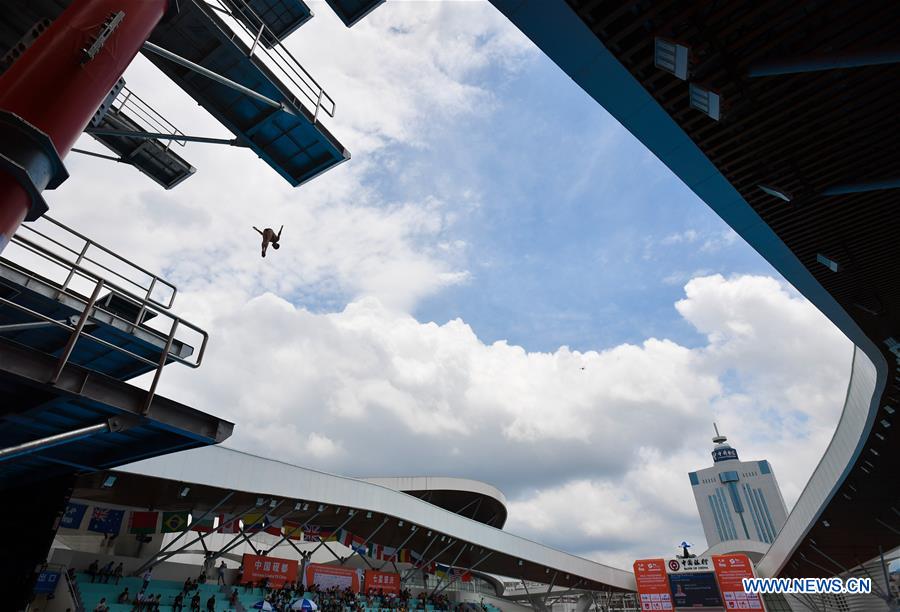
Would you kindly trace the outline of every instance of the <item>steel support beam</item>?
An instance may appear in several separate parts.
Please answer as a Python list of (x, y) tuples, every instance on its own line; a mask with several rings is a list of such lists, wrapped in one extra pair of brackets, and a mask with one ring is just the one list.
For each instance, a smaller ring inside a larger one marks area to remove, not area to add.
[(98, 136), (112, 136), (132, 138), (146, 140), (166, 140), (192, 142), (212, 144), (219, 144), (238, 147), (245, 146), (237, 138), (227, 139), (212, 137), (193, 136), (180, 134), (172, 134), (131, 130), (124, 130), (108, 128), (86, 128), (85, 133)]
[(19, 456), (36, 452), (70, 442), (88, 437), (98, 433), (104, 433), (110, 430), (108, 423), (100, 423), (30, 441), (6, 448), (0, 449), (0, 462), (12, 459)]

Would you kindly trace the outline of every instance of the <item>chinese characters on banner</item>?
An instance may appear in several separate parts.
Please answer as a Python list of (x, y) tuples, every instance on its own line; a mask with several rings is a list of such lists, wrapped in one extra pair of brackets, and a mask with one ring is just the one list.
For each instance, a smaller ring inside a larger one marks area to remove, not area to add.
[(731, 554), (727, 555), (712, 555), (714, 569), (724, 601), (725, 610), (763, 610), (762, 605), (758, 594), (752, 593), (745, 593), (742, 584), (742, 578), (754, 578), (752, 565), (748, 557), (742, 554)]
[(306, 569), (307, 586), (317, 584), (323, 590), (334, 586), (342, 589), (349, 588), (355, 593), (360, 592), (360, 577), (357, 570), (349, 568), (316, 564), (309, 564)]
[(673, 605), (664, 560), (660, 559), (648, 559), (635, 561), (633, 567), (637, 585), (641, 611), (673, 611)]
[(280, 587), (287, 582), (296, 582), (298, 574), (298, 561), (285, 559), (247, 554), (244, 554), (242, 563), (243, 571), (243, 580), (257, 583), (267, 578), (270, 587)]
[(365, 589), (367, 593), (371, 589), (380, 590), (386, 593), (392, 593), (399, 594), (400, 588), (400, 574), (389, 572), (383, 572), (372, 570), (366, 570), (365, 575)]

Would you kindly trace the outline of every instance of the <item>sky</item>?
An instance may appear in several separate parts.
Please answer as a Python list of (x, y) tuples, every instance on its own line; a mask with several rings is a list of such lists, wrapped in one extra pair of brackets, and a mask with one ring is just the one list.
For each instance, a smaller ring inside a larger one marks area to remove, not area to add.
[[(746, 460), (769, 459), (789, 506), (793, 505), (834, 431), (849, 377), (852, 344), (666, 168), (487, 2), (406, 2), (390, 1), (348, 30), (322, 1), (311, 3), (316, 16), (288, 39), (288, 47), (337, 102), (336, 115), (324, 123), (354, 155), (351, 160), (295, 190), (248, 150), (197, 144), (179, 150), (199, 171), (170, 192), (123, 165), (71, 154), (67, 163), (72, 178), (47, 197), (53, 216), (178, 284), (177, 313), (211, 332), (208, 353), (198, 371), (172, 365), (164, 372), (159, 393), (237, 423), (227, 446), (349, 476), (446, 475), (480, 479), (501, 488), (509, 501), (507, 531), (623, 569), (642, 556), (673, 553), (684, 538), (706, 548), (687, 473), (710, 465), (714, 420)], [(227, 131), (141, 57), (124, 75), (129, 86), (188, 134), (229, 137)], [(283, 247), (261, 259), (257, 234), (250, 227), (284, 226)], [(102, 153), (102, 147), (85, 136), (78, 145)]]

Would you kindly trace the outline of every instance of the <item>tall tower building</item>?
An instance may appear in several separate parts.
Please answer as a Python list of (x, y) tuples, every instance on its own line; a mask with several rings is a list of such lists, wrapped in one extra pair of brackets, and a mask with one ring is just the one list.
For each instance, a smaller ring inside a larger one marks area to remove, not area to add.
[(712, 454), (714, 463), (712, 467), (688, 473), (707, 542), (710, 547), (723, 541), (734, 540), (755, 540), (771, 544), (786, 520), (787, 509), (770, 464), (765, 460), (747, 462), (739, 460), (737, 450), (730, 446), (714, 424), (716, 435), (712, 440), (715, 445)]

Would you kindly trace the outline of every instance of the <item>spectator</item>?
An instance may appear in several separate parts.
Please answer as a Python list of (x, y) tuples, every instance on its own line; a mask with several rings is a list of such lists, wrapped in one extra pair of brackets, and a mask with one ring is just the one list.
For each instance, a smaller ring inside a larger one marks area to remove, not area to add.
[(128, 587), (126, 585), (125, 590), (121, 592), (117, 598), (117, 603), (128, 603), (130, 600), (130, 595)]
[(205, 572), (201, 572), (197, 579), (195, 580), (195, 584), (205, 584), (207, 579)]
[(215, 608), (216, 604), (215, 595), (211, 595), (206, 604), (207, 612), (215, 612)]
[(175, 597), (173, 601), (172, 608), (172, 612), (183, 612), (183, 600), (184, 598), (183, 593), (178, 593)]
[(122, 578), (124, 570), (122, 561), (114, 568), (113, 575), (115, 579), (115, 584), (118, 585), (119, 581)]
[(109, 607), (106, 602), (106, 598), (102, 598), (94, 609), (94, 612), (109, 612)]
[(95, 559), (88, 567), (87, 572), (91, 579), (91, 583), (95, 582), (97, 576), (99, 565), (99, 560)]
[(137, 595), (133, 603), (133, 612), (142, 612), (144, 608), (145, 592), (143, 589)]
[(199, 592), (194, 594), (191, 600), (191, 612), (200, 612), (200, 602), (201, 600)]
[(235, 587), (229, 597), (229, 603), (230, 607), (236, 607), (235, 605), (239, 597), (237, 589)]
[(183, 593), (185, 594), (189, 593), (192, 589), (192, 581), (190, 577), (189, 577), (185, 579), (185, 580), (183, 588)]
[(226, 584), (225, 576), (225, 572), (227, 568), (224, 558), (218, 567), (218, 577), (217, 584), (222, 585)]
[(143, 583), (142, 586), (141, 591), (144, 592), (146, 591), (151, 581), (152, 577), (152, 568), (148, 568), (142, 576)]
[(156, 594), (155, 597), (151, 595), (148, 599), (148, 603), (147, 612), (159, 612), (161, 600), (161, 594)]
[(113, 572), (113, 568), (114, 562), (109, 560), (100, 570), (100, 576), (104, 584), (107, 583)]

